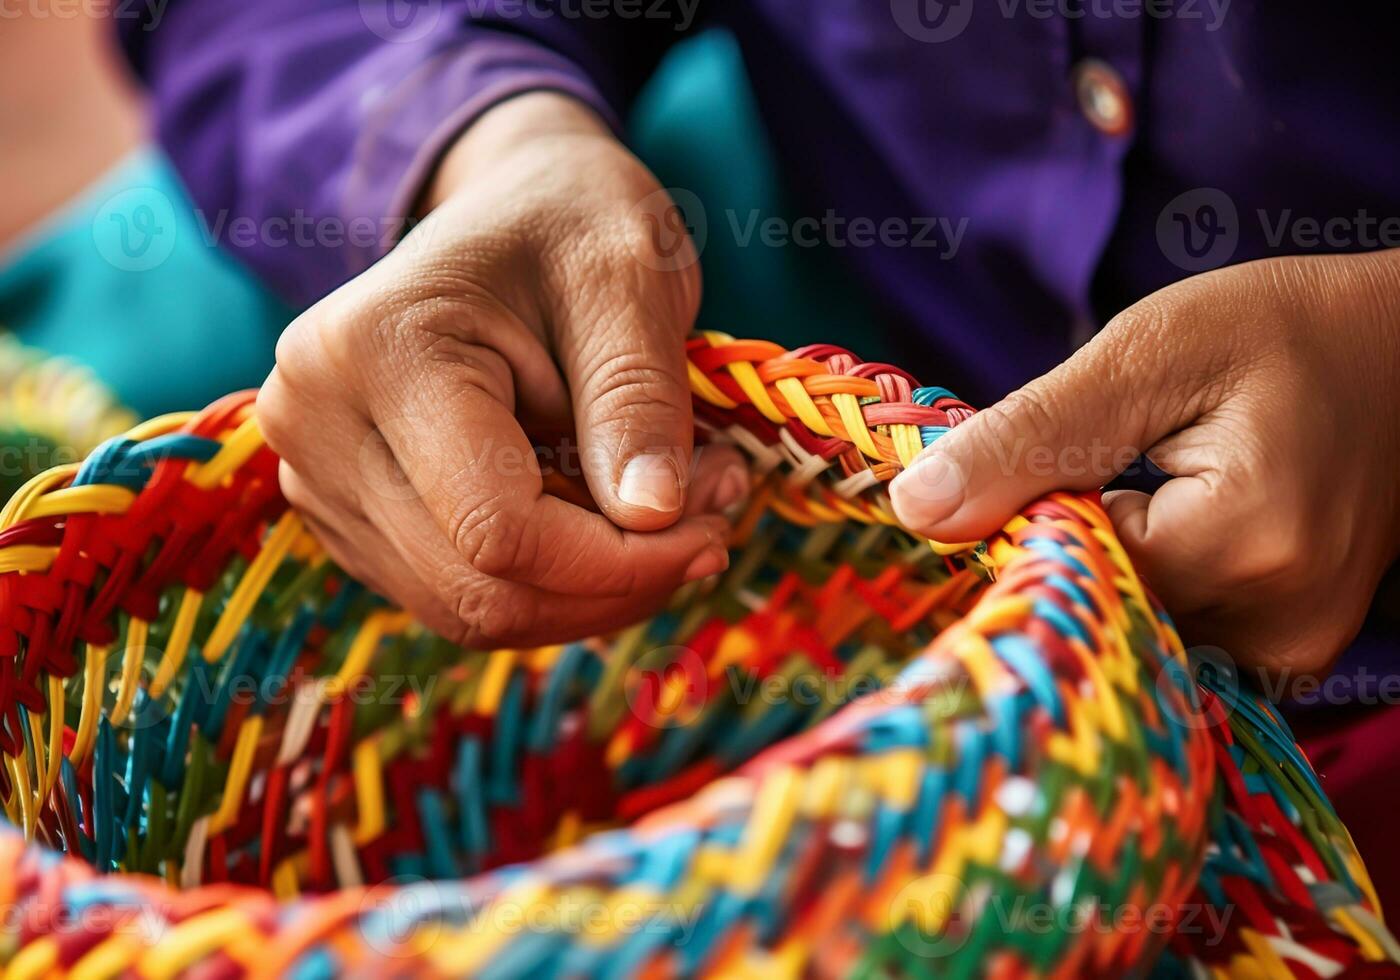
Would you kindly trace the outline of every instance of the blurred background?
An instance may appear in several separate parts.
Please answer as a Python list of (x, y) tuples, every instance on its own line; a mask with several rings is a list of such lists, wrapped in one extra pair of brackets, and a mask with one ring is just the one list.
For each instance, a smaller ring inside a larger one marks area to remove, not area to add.
[(87, 363), (124, 403), (141, 415), (197, 407), (216, 394), (259, 384), (272, 364), (273, 343), (292, 313), (213, 244), (166, 160), (151, 144), (142, 99), (115, 47), (106, 0), (43, 3), (15, 1), (0, 7), (0, 215), (0, 326), (34, 348)]
[[(217, 243), (228, 216), (199, 214), (151, 137), (141, 96), (120, 56), (107, 13), (114, 0), (8, 0), (0, 9), (0, 176), (7, 191), (0, 199), (0, 326), (47, 353), (72, 357), (91, 367), (125, 404), (144, 416), (199, 406), (229, 391), (258, 385), (271, 366), (275, 337), (296, 312), (260, 285)], [(737, 45), (725, 31), (710, 30), (674, 48), (635, 105), (628, 125), (634, 148), (667, 186), (685, 188), (715, 216), (742, 215), (747, 223), (802, 214), (787, 196), (752, 96)], [(868, 360), (899, 359), (870, 303), (827, 248), (744, 248), (737, 235), (717, 232), (709, 236), (704, 255), (706, 293), (700, 328), (766, 336), (792, 347), (848, 332), (852, 323), (864, 324), (862, 353)]]

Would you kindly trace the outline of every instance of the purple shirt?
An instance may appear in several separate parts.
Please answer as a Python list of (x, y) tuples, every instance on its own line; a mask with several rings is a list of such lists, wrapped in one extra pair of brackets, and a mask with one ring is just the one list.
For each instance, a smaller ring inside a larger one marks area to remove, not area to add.
[(839, 251), (849, 270), (938, 361), (937, 380), (956, 382), (983, 403), (1053, 366), (1112, 313), (1149, 292), (1201, 269), (1262, 256), (1400, 246), (1400, 87), (1388, 4), (1319, 5), (1296, 0), (861, 0), (173, 0), (156, 23), (119, 20), (129, 56), (154, 93), (159, 133), (218, 238), (294, 302), (309, 303), (369, 265), (389, 246), (443, 148), (484, 109), (518, 92), (544, 88), (573, 93), (616, 122), (667, 47), (699, 26), (723, 22), (739, 40), (764, 119), (801, 212), (923, 227), (936, 218), (962, 233), (950, 257), (948, 235), (930, 234), (936, 247), (914, 247), (900, 237)]

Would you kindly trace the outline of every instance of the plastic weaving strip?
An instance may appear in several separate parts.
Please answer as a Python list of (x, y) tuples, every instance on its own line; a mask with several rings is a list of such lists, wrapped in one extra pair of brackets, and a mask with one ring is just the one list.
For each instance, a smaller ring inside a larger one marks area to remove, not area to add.
[(1095, 496), (1056, 494), (1035, 503), (985, 543), (925, 543), (900, 530), (883, 487), (919, 450), (973, 414), (950, 393), (826, 344), (798, 350), (708, 333), (688, 345), (698, 427), (706, 439), (733, 441), (754, 459), (752, 503), (735, 521), (730, 571), (681, 590), (657, 618), (611, 636), (546, 649), (463, 652), (426, 632), (336, 570), (277, 492), (277, 458), (261, 443), (247, 392), (192, 415), (156, 420), (103, 444), (81, 464), (32, 479), (0, 514), (0, 781), (9, 827), (0, 832), (0, 900), (15, 925), (0, 937), (7, 976), (334, 975), (349, 971), (485, 976), (844, 975), (1219, 974), (1330, 976), (1348, 969), (1393, 970), (1400, 951), (1383, 924), (1363, 865), (1286, 727), (1260, 698), (1207, 671), (1196, 677), (1167, 618), (1139, 582)]

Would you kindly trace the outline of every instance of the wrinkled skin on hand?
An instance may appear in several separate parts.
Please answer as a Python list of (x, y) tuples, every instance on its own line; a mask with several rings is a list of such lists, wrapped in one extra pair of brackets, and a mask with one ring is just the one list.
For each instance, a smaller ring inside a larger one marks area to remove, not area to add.
[(1106, 507), (1131, 558), (1193, 642), (1218, 646), (1235, 662), (1288, 680), (1323, 673), (1359, 629), (1381, 576), (1400, 550), (1400, 252), (1269, 259), (1202, 274), (1161, 290), (1125, 311), (1073, 357), (931, 445), (891, 487), (896, 511), (907, 525), (940, 540), (970, 540), (993, 532), (1028, 501), (1056, 488), (1091, 490), (1106, 484), (1141, 452), (1173, 477), (1154, 494), (1118, 490), (1105, 495)]
[[(679, 226), (657, 181), (585, 107), (559, 95), (536, 93), (505, 102), (478, 121), (448, 153), (425, 197), (426, 218), (380, 263), (317, 304), (288, 328), (278, 344), (277, 366), (258, 398), (258, 415), (270, 445), (282, 458), (281, 487), (340, 565), (445, 635), (470, 647), (558, 642), (618, 627), (653, 612), (683, 582), (720, 571), (727, 565), (726, 522), (717, 513), (747, 492), (747, 472), (733, 449), (692, 450), (692, 419), (683, 345), (699, 306), (701, 276), (684, 229), (668, 241), (663, 233)], [(545, 483), (546, 470), (563, 470), (571, 457), (578, 462), (576, 487)], [(561, 435), (576, 443), (577, 457), (561, 455)]]

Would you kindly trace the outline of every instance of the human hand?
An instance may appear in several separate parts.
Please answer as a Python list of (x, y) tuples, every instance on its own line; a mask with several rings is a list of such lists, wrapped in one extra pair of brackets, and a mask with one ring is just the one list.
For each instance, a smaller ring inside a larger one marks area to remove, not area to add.
[[(267, 441), (282, 456), (281, 488), (340, 566), (464, 646), (524, 645), (570, 639), (625, 625), (659, 607), (678, 585), (725, 568), (727, 523), (717, 513), (747, 492), (747, 471), (733, 449), (704, 449), (692, 467), (692, 415), (683, 344), (700, 302), (699, 270), (683, 227), (668, 251), (647, 220), (670, 203), (654, 179), (587, 108), (563, 96), (538, 92), (508, 101), (478, 120), (442, 161), (425, 203), (432, 212), (391, 254), (297, 319), (278, 343), (277, 366), (258, 397), (258, 413)], [(580, 471), (600, 513), (547, 492), (533, 443), (576, 433)]]
[(1142, 452), (1173, 477), (1154, 494), (1114, 490), (1103, 499), (1123, 546), (1192, 642), (1216, 645), (1241, 664), (1293, 679), (1325, 671), (1360, 626), (1381, 576), (1400, 551), (1400, 499), (1396, 463), (1400, 442), (1400, 253), (1270, 259), (1193, 276), (1130, 307), (1065, 363), (945, 435), (892, 483), (892, 503), (904, 524), (938, 541), (976, 540), (993, 532), (1031, 500), (1056, 489), (1091, 490), (1106, 484)]

